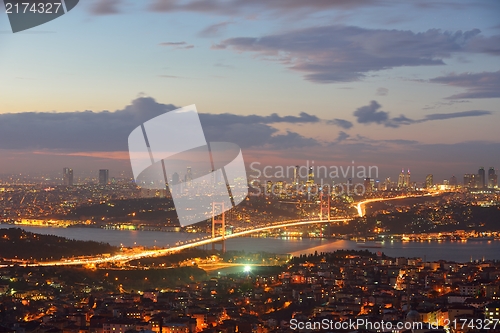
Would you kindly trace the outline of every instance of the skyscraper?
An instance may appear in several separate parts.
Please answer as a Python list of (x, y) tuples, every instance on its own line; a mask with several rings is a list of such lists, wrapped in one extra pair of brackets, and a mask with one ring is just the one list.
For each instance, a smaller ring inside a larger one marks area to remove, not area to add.
[(391, 182), (390, 177), (387, 177), (384, 183), (385, 183), (385, 187), (384, 185), (386, 191), (391, 190), (392, 190)]
[(433, 176), (432, 174), (428, 174), (426, 177), (426, 188), (428, 189), (433, 187), (434, 185), (433, 180)]
[(365, 191), (368, 195), (368, 193), (372, 193), (372, 186), (371, 179), (369, 178), (365, 178), (364, 181), (364, 185)]
[(402, 188), (405, 187), (405, 177), (404, 170), (403, 168), (400, 174), (399, 173), (398, 182), (398, 188)]
[(497, 176), (494, 168), (492, 167), (490, 167), (488, 171), (488, 188), (493, 188), (497, 186)]
[(311, 167), (309, 168), (308, 177), (308, 183), (310, 184), (314, 184), (314, 174), (313, 167)]
[(108, 184), (109, 180), (109, 170), (107, 169), (100, 169), (99, 172), (99, 185), (103, 185), (103, 186)]
[(485, 171), (484, 167), (480, 167), (480, 169), (478, 171), (478, 183), (477, 187), (480, 188), (485, 188), (485, 179), (486, 179), (485, 175)]
[(471, 182), (472, 180), (471, 174), (464, 174), (463, 181), (464, 188), (465, 187), (473, 187)]
[(403, 187), (411, 187), (411, 180), (410, 175), (410, 171), (409, 168), (405, 178), (405, 186)]
[(71, 168), (66, 168), (63, 168), (63, 185), (68, 186), (73, 186), (73, 169)]
[(293, 171), (293, 177), (292, 181), (294, 186), (297, 186), (299, 183), (299, 166), (295, 166), (294, 170)]
[(473, 188), (477, 188), (479, 184), (478, 180), (479, 178), (477, 174), (470, 174), (470, 187)]
[(176, 185), (180, 183), (180, 177), (178, 173), (176, 171), (172, 176), (172, 185)]
[(192, 185), (193, 176), (192, 172), (192, 168), (189, 166), (188, 165), (185, 177), (185, 180), (186, 186), (191, 187)]
[(457, 184), (457, 180), (456, 176), (453, 175), (450, 179), (449, 182), (450, 186), (455, 187), (459, 184)]

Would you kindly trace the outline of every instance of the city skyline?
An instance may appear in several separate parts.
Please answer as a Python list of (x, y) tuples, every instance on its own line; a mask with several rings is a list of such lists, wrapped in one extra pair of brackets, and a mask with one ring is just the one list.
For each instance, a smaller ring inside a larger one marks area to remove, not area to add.
[[(371, 177), (356, 177), (352, 178), (348, 177), (343, 178), (337, 177), (332, 177), (333, 172), (324, 166), (302, 166), (296, 165), (277, 169), (278, 171), (273, 175), (259, 170), (261, 177), (256, 177), (255, 174), (250, 173), (248, 179), (250, 183), (255, 180), (265, 181), (266, 180), (284, 182), (288, 185), (297, 185), (301, 183), (313, 183), (316, 181), (334, 182), (351, 181), (365, 182), (368, 180), (382, 184), (389, 182), (390, 185), (395, 185), (394, 189), (409, 188), (415, 186), (423, 188), (429, 188), (435, 185), (441, 185), (460, 186), (472, 188), (496, 188), (498, 185), (498, 169), (489, 166), (487, 175), (484, 167), (480, 167), (477, 173), (471, 173), (467, 172), (459, 175), (452, 174), (449, 178), (437, 179), (433, 173), (429, 173), (422, 179), (412, 179), (410, 169), (403, 168), (397, 178), (389, 176)], [(192, 167), (186, 167), (186, 173), (180, 175), (176, 173), (167, 176), (168, 183), (179, 183), (181, 179), (185, 182), (193, 181)], [(69, 186), (74, 185), (74, 168), (64, 167), (61, 175), (62, 185)], [(101, 185), (105, 185), (109, 184), (109, 169), (98, 169), (97, 176), (93, 178)], [(88, 172), (82, 172), (81, 177), (78, 176), (78, 169), (76, 179), (80, 180), (84, 183), (89, 181), (89, 177)], [(119, 179), (128, 178), (132, 180), (131, 174), (128, 176), (120, 175)], [(484, 171), (484, 182), (481, 176), (481, 171)], [(306, 170), (306, 175), (300, 170)], [(57, 182), (58, 177), (53, 178)], [(278, 174), (284, 177), (277, 177)], [(371, 172), (366, 174), (371, 176)]]
[[(7, 35), (8, 20), (0, 20), (0, 48), (4, 61), (0, 66), (4, 77), (4, 94), (0, 102), (0, 172), (7, 173), (58, 170), (61, 165), (78, 165), (81, 170), (99, 169), (102, 165), (116, 173), (130, 172), (126, 139), (131, 130), (144, 121), (181, 106), (196, 103), (206, 112), (199, 115), (208, 141), (232, 141), (241, 147), (247, 164), (255, 161), (271, 165), (296, 165), (310, 159), (324, 165), (348, 163), (352, 160), (364, 165), (377, 165), (385, 176), (392, 174), (394, 165), (410, 166), (415, 177), (422, 179), (430, 172), (443, 179), (477, 168), (477, 161), (489, 166), (500, 165), (500, 142), (498, 138), (500, 75), (498, 63), (500, 33), (499, 4), (491, 1), (461, 1), (453, 6), (441, 0), (425, 4), (405, 3), (386, 4), (377, 0), (345, 4), (341, 1), (325, 3), (315, 1), (294, 6), (273, 2), (250, 5), (230, 1), (226, 11), (211, 0), (205, 8), (197, 8), (191, 1), (173, 2), (171, 7), (153, 0), (140, 4), (128, 1), (82, 3), (65, 16), (28, 31)], [(38, 67), (28, 58), (29, 54), (37, 54)]]

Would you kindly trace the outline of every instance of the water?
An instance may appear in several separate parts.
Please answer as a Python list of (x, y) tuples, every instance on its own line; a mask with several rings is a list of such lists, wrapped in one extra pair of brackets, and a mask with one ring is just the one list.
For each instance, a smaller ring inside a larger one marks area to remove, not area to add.
[[(382, 252), (389, 256), (420, 257), (429, 261), (442, 259), (460, 262), (464, 262), (472, 260), (493, 259), (500, 260), (500, 240), (495, 240), (491, 241), (445, 242), (384, 242), (381, 248), (368, 248), (373, 252)], [(189, 240), (205, 236), (207, 234), (156, 232), (152, 231), (108, 230), (96, 228), (59, 228), (28, 226), (21, 227), (28, 231), (43, 234), (50, 234), (78, 240), (91, 240), (108, 243), (117, 246), (129, 246), (140, 245), (150, 247), (163, 247), (168, 245), (173, 246), (176, 242)], [(323, 239), (269, 238), (243, 237), (226, 240), (226, 246), (227, 250), (243, 250), (247, 252), (257, 252), (262, 251), (274, 253), (291, 253), (295, 255), (303, 253), (330, 252), (340, 249), (362, 249), (354, 241)], [(0, 228), (12, 228), (12, 225), (0, 224)]]

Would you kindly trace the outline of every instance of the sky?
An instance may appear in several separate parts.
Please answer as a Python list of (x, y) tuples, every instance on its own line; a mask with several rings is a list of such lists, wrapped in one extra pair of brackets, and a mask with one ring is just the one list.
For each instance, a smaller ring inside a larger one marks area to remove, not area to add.
[(131, 131), (145, 121), (179, 107), (196, 104), (208, 141), (226, 141), (240, 144), (247, 165), (255, 161), (263, 165), (303, 165), (308, 162), (326, 166), (357, 165), (378, 167), (380, 179), (396, 179), (401, 169), (410, 169), (414, 180), (423, 181), (427, 174), (434, 174), (437, 181), (477, 171), (479, 166), (500, 168), (500, 2), (487, 0), (447, 1), (329, 0), (143, 0), (84, 0), (71, 11), (55, 20), (29, 30), (12, 34), (6, 13), (0, 13), (0, 173), (61, 173), (63, 167), (73, 167), (76, 176), (103, 168), (109, 168), (111, 176), (132, 175), (126, 141)]

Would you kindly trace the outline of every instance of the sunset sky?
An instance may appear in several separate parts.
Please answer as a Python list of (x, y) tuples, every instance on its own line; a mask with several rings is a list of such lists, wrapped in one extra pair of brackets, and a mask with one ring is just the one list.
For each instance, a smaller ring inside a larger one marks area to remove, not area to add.
[(0, 153), (0, 174), (20, 172), (60, 173), (63, 167), (73, 167), (77, 178), (79, 173), (109, 167), (111, 176), (131, 173), (127, 150), (127, 134), (143, 122), (178, 107), (196, 104), (208, 141), (230, 141), (242, 146), (246, 164), (257, 161), (263, 164), (284, 165), (306, 164), (306, 159), (324, 165), (378, 165), (381, 179), (390, 176), (394, 181), (401, 168), (410, 168), (415, 180), (420, 181), (431, 172), (437, 181), (477, 170), (479, 166), (500, 168), (500, 2), (492, 0), (445, 1), (328, 0), (83, 0), (71, 12), (51, 22), (13, 35), (3, 8), (0, 14)]

